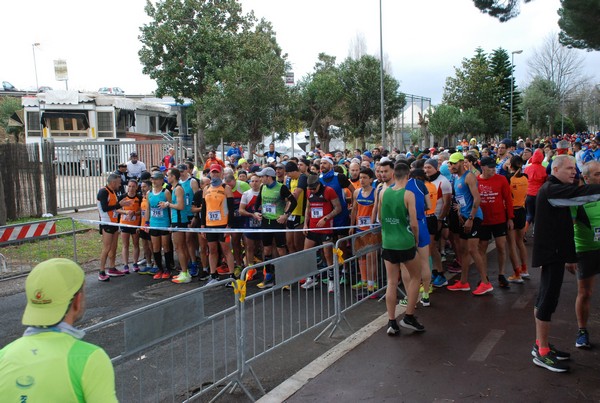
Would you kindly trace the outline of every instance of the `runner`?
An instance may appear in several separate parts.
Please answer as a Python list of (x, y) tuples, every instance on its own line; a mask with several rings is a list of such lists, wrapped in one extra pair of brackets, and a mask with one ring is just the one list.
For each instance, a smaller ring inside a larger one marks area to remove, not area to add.
[(492, 157), (485, 157), (481, 159), (482, 174), (478, 176), (478, 188), (481, 202), (480, 204), (483, 215), (483, 220), (479, 229), (479, 251), (484, 263), (484, 267), (487, 267), (487, 249), (490, 241), (493, 235), (497, 249), (498, 267), (498, 283), (500, 287), (505, 288), (510, 287), (505, 275), (506, 249), (506, 237), (507, 231), (513, 229), (513, 220), (514, 214), (510, 186), (505, 176), (496, 174), (496, 163)]
[[(360, 168), (359, 179), (359, 186), (354, 193), (354, 198), (355, 202), (351, 214), (351, 226), (359, 226), (355, 229), (351, 227), (350, 231), (350, 235), (371, 229), (371, 223), (372, 211), (375, 206), (375, 190), (372, 185), (373, 180), (375, 176), (373, 172), (370, 168)], [(352, 289), (358, 290), (367, 289), (367, 295), (371, 295), (378, 289), (377, 280), (377, 269), (378, 265), (376, 252), (371, 252), (359, 259), (360, 280), (356, 284), (352, 285)]]
[(521, 273), (527, 273), (527, 266), (528, 256), (524, 241), (526, 226), (526, 211), (525, 207), (528, 187), (528, 179), (526, 174), (522, 173), (523, 160), (521, 156), (512, 156), (510, 163), (510, 170), (512, 175), (510, 178), (510, 183), (513, 205), (514, 216), (513, 221), (513, 229), (509, 229), (507, 235), (509, 243), (509, 254), (513, 268), (514, 274), (508, 277), (508, 281), (512, 283), (524, 283)]
[[(149, 233), (142, 229), (138, 229), (139, 237), (141, 241), (145, 260), (145, 266), (140, 268), (138, 272), (140, 274), (149, 274), (154, 275), (159, 270), (152, 265), (153, 254), (152, 253), (151, 238)], [(142, 194), (142, 200), (140, 204), (141, 216), (140, 226), (144, 228), (149, 226), (149, 216), (147, 215), (148, 209), (148, 202), (147, 197), (148, 193), (152, 187), (152, 182), (148, 180), (149, 181), (142, 181), (140, 187)]]
[[(180, 183), (184, 191), (185, 203), (185, 215), (187, 216), (189, 228), (193, 227), (194, 212), (192, 210), (193, 201), (195, 193), (199, 190), (199, 180), (195, 178), (192, 174), (195, 165), (189, 161), (178, 166), (180, 173)], [(196, 277), (199, 272), (199, 267), (197, 262), (198, 242), (198, 238), (197, 233), (191, 232), (185, 232), (185, 243), (189, 260), (187, 267), (188, 268), (188, 272), (192, 277)]]
[(455, 197), (457, 201), (456, 209), (458, 213), (458, 221), (459, 233), (458, 252), (460, 256), (461, 268), (461, 278), (453, 284), (447, 287), (450, 291), (470, 291), (470, 286), (468, 280), (470, 262), (472, 258), (480, 276), (480, 283), (473, 293), (475, 295), (482, 295), (493, 291), (493, 287), (489, 282), (487, 275), (487, 269), (484, 265), (483, 259), (478, 248), (479, 240), (477, 236), (483, 217), (482, 211), (479, 206), (480, 198), (475, 175), (465, 169), (463, 162), (465, 158), (461, 152), (451, 154), (449, 161), (450, 171), (458, 176), (454, 183)]
[[(103, 188), (99, 190), (97, 197), (97, 207), (99, 211), (99, 220), (108, 224), (101, 224), (99, 228), (102, 236), (102, 249), (100, 259), (100, 271), (98, 277), (98, 281), (109, 281), (111, 277), (123, 276), (125, 273), (115, 268), (116, 252), (118, 241), (118, 229), (119, 215), (117, 210), (132, 203), (128, 200), (118, 201), (116, 192), (121, 185), (121, 177), (116, 174), (110, 174), (107, 179), (107, 185)], [(106, 263), (109, 259), (110, 267), (106, 269)]]
[(168, 174), (168, 182), (172, 187), (171, 191), (167, 194), (167, 201), (161, 202), (161, 207), (170, 209), (171, 226), (174, 230), (171, 236), (174, 248), (177, 253), (180, 269), (180, 273), (172, 278), (172, 282), (177, 283), (187, 283), (191, 282), (191, 276), (188, 271), (188, 264), (189, 260), (188, 249), (186, 243), (186, 234), (182, 231), (177, 231), (177, 229), (185, 229), (189, 227), (188, 213), (186, 206), (186, 197), (184, 189), (180, 182), (181, 175), (178, 168), (171, 168)]
[[(222, 167), (216, 163), (210, 166), (210, 185), (205, 188), (203, 192), (203, 199), (201, 215), (201, 228), (218, 229), (223, 229), (230, 228), (230, 224), (234, 218), (234, 202), (233, 193), (230, 187), (223, 183), (222, 178)], [(208, 243), (209, 255), (210, 274), (211, 278), (206, 285), (211, 285), (219, 281), (219, 275), (217, 272), (219, 257), (219, 245), (226, 262), (230, 278), (234, 279), (234, 260), (231, 248), (231, 243), (226, 240), (225, 232), (208, 232), (203, 234)], [(232, 283), (228, 282), (225, 287), (232, 287)]]
[[(246, 219), (240, 213), (239, 208), (242, 196), (243, 193), (250, 189), (250, 185), (247, 183), (240, 180), (236, 180), (233, 174), (229, 174), (225, 176), (224, 183), (232, 189), (234, 206), (233, 205), (234, 213), (234, 217), (229, 226), (231, 228), (239, 229), (244, 228)], [(241, 271), (241, 268), (244, 264), (242, 253), (242, 233), (238, 232), (235, 232), (230, 235), (232, 244), (234, 260), (234, 272), (237, 277)]]
[[(149, 232), (151, 239), (154, 260), (157, 270), (153, 277), (154, 280), (165, 279), (169, 279), (171, 271), (173, 267), (173, 253), (171, 249), (171, 237), (170, 233), (167, 229), (170, 225), (169, 211), (166, 210), (167, 194), (170, 196), (170, 191), (164, 188), (164, 175), (160, 172), (154, 172), (151, 177), (152, 181), (152, 188), (147, 194), (148, 203), (147, 216), (149, 217), (148, 226)], [(163, 260), (161, 250), (164, 251), (166, 268), (163, 265)]]
[[(276, 174), (274, 168), (267, 167), (256, 174), (261, 178), (262, 186), (255, 206), (261, 210), (261, 227), (263, 230), (268, 229), (285, 229), (286, 222), (297, 205), (297, 201), (286, 186), (276, 181)], [(273, 240), (275, 240), (275, 244), (280, 257), (286, 255), (286, 239), (285, 232), (264, 232), (262, 236), (264, 252), (263, 261), (265, 262), (272, 259), (272, 251)], [(274, 269), (273, 265), (267, 264), (265, 267), (266, 272), (263, 281), (257, 285), (260, 289), (274, 287)]]
[[(305, 218), (304, 216), (305, 212), (307, 182), (307, 176), (300, 172), (297, 164), (290, 160), (285, 166), (286, 175), (287, 175), (285, 183), (298, 203), (296, 207), (292, 212), (292, 215), (288, 218), (287, 225), (287, 229), (298, 229), (304, 224)], [(299, 231), (286, 233), (286, 241), (289, 253), (292, 253), (303, 250), (304, 244), (304, 237), (303, 233)]]
[(414, 314), (418, 296), (421, 274), (419, 265), (415, 258), (419, 227), (417, 221), (414, 194), (405, 190), (409, 173), (409, 166), (403, 163), (398, 163), (394, 170), (395, 183), (393, 187), (389, 186), (381, 196), (380, 209), (379, 215), (381, 219), (382, 228), (382, 252), (387, 274), (386, 305), (389, 318), (387, 332), (391, 336), (400, 332), (396, 318), (397, 289), (400, 272), (400, 264), (404, 264), (409, 274), (409, 280), (405, 287), (407, 292), (408, 302), (404, 318), (400, 321), (400, 326), (421, 332), (425, 330), (424, 326), (418, 322)]
[[(136, 226), (140, 226), (141, 222), (141, 204), (142, 196), (138, 192), (138, 185), (136, 179), (129, 179), (126, 194), (120, 197), (119, 201), (125, 199), (131, 202), (117, 211), (119, 214), (121, 224)], [(131, 238), (133, 245), (133, 271), (138, 273), (139, 269), (138, 262), (140, 254), (139, 235), (138, 228), (122, 227), (120, 228), (122, 243), (122, 258), (124, 266), (122, 271), (126, 274), (130, 274), (129, 265), (129, 245)]]
[[(210, 179), (203, 176), (200, 180), (200, 184), (199, 189), (195, 192), (192, 207), (192, 213), (194, 213), (194, 218), (192, 222), (192, 228), (201, 228), (201, 217), (202, 207), (204, 200), (203, 195), (203, 191), (210, 183)], [(199, 272), (199, 280), (203, 281), (210, 279), (210, 268), (208, 254), (208, 244), (206, 238), (203, 233), (199, 232), (196, 234), (199, 246), (200, 261), (202, 268)]]
[[(329, 268), (333, 265), (333, 252), (332, 247), (333, 233), (333, 229), (319, 230), (315, 230), (318, 228), (330, 227), (331, 223), (335, 216), (341, 212), (341, 203), (335, 191), (331, 188), (321, 184), (317, 175), (310, 175), (307, 179), (307, 204), (305, 214), (306, 220), (304, 224), (304, 228), (305, 240), (304, 249), (308, 249), (328, 243), (328, 247), (323, 248), (323, 254)], [(328, 270), (328, 292), (333, 294), (335, 286), (333, 270)], [(316, 287), (319, 282), (309, 276), (301, 287), (304, 289), (310, 289)]]
[[(261, 222), (262, 216), (256, 209), (256, 202), (260, 193), (261, 183), (260, 177), (256, 175), (252, 175), (250, 179), (250, 189), (243, 193), (240, 203), (239, 213), (246, 218), (244, 228), (248, 228), (248, 231), (244, 233), (244, 240), (246, 247), (246, 265), (251, 267), (255, 262), (255, 252), (257, 245), (262, 239), (261, 233), (255, 230), (261, 227)], [(256, 269), (247, 272), (246, 280), (251, 281), (254, 277), (256, 273)]]

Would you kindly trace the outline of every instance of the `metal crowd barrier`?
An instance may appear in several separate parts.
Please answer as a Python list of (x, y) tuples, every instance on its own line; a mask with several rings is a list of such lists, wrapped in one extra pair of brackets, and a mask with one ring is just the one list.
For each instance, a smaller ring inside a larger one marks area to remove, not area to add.
[[(107, 340), (112, 340), (105, 348), (115, 367), (117, 396), (121, 402), (154, 401), (191, 401), (199, 398), (216, 400), (224, 393), (233, 392), (238, 386), (251, 400), (255, 398), (241, 380), (249, 374), (262, 394), (266, 393), (252, 367), (253, 362), (290, 342), (300, 336), (328, 323), (315, 340), (331, 328), (330, 337), (345, 318), (344, 313), (370, 298), (357, 298), (364, 291), (350, 288), (360, 277), (358, 266), (361, 259), (365, 259), (379, 286), (376, 297), (385, 292), (385, 279), (381, 263), (379, 228), (342, 238), (334, 245), (330, 243), (246, 267), (239, 278), (245, 279), (250, 269), (261, 273), (266, 265), (272, 265), (275, 275), (275, 286), (255, 292), (257, 281), (224, 280), (214, 285), (201, 287), (102, 322), (87, 328), (86, 340), (101, 345)], [(210, 312), (211, 304), (206, 304), (206, 293), (224, 285), (232, 281), (236, 293), (232, 305), (220, 311)], [(319, 264), (318, 256), (326, 248), (335, 247), (333, 265)], [(309, 290), (302, 289), (300, 281), (308, 277), (317, 278), (317, 286)], [(321, 280), (328, 278), (328, 270), (333, 270), (334, 292), (329, 294), (327, 284)], [(341, 256), (335, 251), (345, 243), (351, 247), (352, 255)], [(340, 278), (346, 278), (346, 284), (340, 285)]]
[(53, 219), (36, 221), (25, 223), (9, 225), (0, 227), (0, 252), (2, 264), (0, 268), (0, 280), (28, 274), (38, 263), (53, 257), (63, 257), (77, 261), (77, 246), (75, 221), (71, 218), (55, 218)]

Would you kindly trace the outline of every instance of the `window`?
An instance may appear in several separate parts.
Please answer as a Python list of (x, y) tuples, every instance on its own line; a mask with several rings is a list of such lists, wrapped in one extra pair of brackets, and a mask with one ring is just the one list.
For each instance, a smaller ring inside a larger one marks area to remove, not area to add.
[(150, 124), (150, 128), (149, 133), (155, 133), (157, 132), (156, 121), (156, 117), (154, 116), (150, 116), (149, 119)]
[(27, 127), (28, 131), (27, 135), (33, 137), (40, 137), (41, 135), (40, 120), (40, 116), (39, 112), (27, 112)]
[(113, 126), (113, 112), (97, 112), (98, 136), (99, 137), (114, 137)]

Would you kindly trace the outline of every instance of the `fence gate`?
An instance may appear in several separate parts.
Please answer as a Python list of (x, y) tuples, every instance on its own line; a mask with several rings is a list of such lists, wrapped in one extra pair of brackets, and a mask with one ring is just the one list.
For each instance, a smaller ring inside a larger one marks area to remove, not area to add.
[(178, 164), (183, 154), (178, 139), (168, 140), (123, 141), (115, 139), (103, 141), (68, 141), (58, 142), (50, 140), (43, 143), (42, 148), (44, 187), (47, 211), (53, 214), (63, 211), (94, 207), (98, 190), (105, 185), (108, 175), (116, 170), (119, 163), (124, 163), (128, 161), (131, 152), (136, 151), (141, 162), (145, 163), (148, 171), (152, 165), (160, 166), (163, 158), (171, 147), (175, 149)]

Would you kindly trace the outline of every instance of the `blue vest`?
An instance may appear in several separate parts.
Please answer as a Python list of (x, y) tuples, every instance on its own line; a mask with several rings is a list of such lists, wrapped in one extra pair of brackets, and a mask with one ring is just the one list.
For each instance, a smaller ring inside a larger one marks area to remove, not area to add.
[(320, 176), (320, 183), (324, 186), (328, 186), (334, 189), (337, 195), (341, 205), (341, 212), (333, 218), (333, 227), (345, 226), (349, 226), (349, 212), (347, 207), (346, 198), (343, 189), (340, 184), (338, 178), (338, 173), (334, 172), (333, 176), (329, 181), (325, 181), (322, 173)]
[(408, 180), (406, 185), (406, 189), (412, 192), (415, 196), (415, 204), (417, 219), (418, 220), (425, 218), (426, 205), (425, 202), (425, 194), (424, 190), (427, 191), (422, 181), (412, 178)]
[[(465, 181), (465, 179), (468, 174), (472, 174), (469, 170), (460, 177), (456, 178), (454, 183), (455, 197), (460, 206), (460, 213), (463, 217), (468, 218), (471, 213), (473, 205), (473, 197), (469, 188)], [(476, 213), (475, 217), (483, 219), (483, 214), (481, 208), (479, 207)]]
[(150, 208), (150, 215), (149, 226), (156, 228), (160, 227), (161, 228), (170, 226), (170, 219), (169, 214), (167, 209), (163, 209), (159, 207), (159, 202), (167, 202), (165, 191), (163, 188), (159, 194), (154, 194), (153, 190), (150, 190), (147, 194), (148, 203)]
[(185, 208), (183, 212), (188, 218), (194, 216), (191, 209), (194, 196), (194, 191), (192, 190), (191, 181), (196, 179), (190, 177), (185, 181), (180, 181), (180, 185), (181, 185), (184, 191), (185, 203), (184, 201)]
[[(174, 224), (183, 224), (188, 223), (188, 216), (184, 210), (179, 210), (172, 208), (170, 209), (171, 215), (171, 222)], [(177, 204), (178, 202), (176, 195), (176, 190), (179, 186), (183, 188), (179, 183), (171, 190), (172, 200), (171, 204)], [(185, 189), (184, 191), (184, 206), (185, 204)]]

